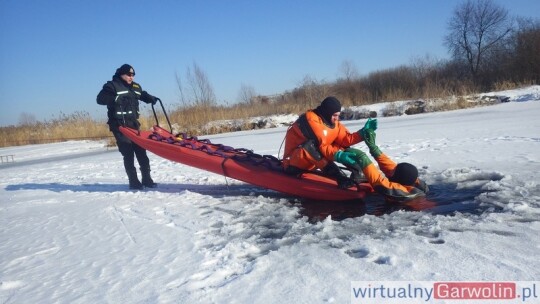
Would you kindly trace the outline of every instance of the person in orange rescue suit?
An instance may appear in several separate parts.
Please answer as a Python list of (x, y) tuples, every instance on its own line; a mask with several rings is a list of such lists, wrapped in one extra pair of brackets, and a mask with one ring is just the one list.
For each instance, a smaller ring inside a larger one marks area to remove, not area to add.
[[(319, 169), (325, 175), (336, 179), (339, 188), (348, 188), (354, 185), (360, 178), (359, 171), (348, 165), (346, 166), (352, 172), (350, 178), (346, 176), (334, 162), (335, 161), (342, 163), (347, 155), (343, 154), (345, 149), (355, 144), (359, 143), (363, 139), (360, 131), (352, 133), (348, 131), (346, 127), (340, 123), (339, 118), (341, 110), (341, 103), (336, 97), (326, 97), (317, 108), (313, 110), (309, 110), (300, 116), (297, 120), (286, 132), (283, 165), (285, 172), (292, 175), (297, 175), (303, 172)], [(377, 119), (369, 121), (363, 129), (371, 129), (376, 130)]]
[[(116, 140), (119, 151), (123, 157), (124, 167), (128, 176), (130, 189), (143, 189), (143, 187), (155, 188), (157, 185), (152, 179), (150, 173), (150, 163), (145, 149), (134, 143), (119, 131), (119, 126), (124, 126), (139, 130), (140, 124), (138, 120), (139, 116), (139, 99), (146, 103), (156, 104), (157, 98), (144, 91), (138, 83), (134, 82), (135, 72), (132, 66), (127, 63), (118, 68), (113, 76), (111, 81), (107, 81), (97, 96), (97, 103), (101, 105), (106, 105), (108, 110), (108, 125)], [(142, 184), (138, 178), (136, 169), (134, 165), (134, 157), (135, 155), (140, 167), (142, 178)]]
[(428, 185), (423, 181), (418, 178), (418, 170), (414, 165), (404, 162), (397, 164), (386, 155), (380, 149), (376, 144), (376, 135), (373, 129), (361, 131), (365, 144), (368, 146), (370, 153), (376, 161), (381, 171), (377, 169), (368, 156), (363, 151), (352, 148), (345, 150), (345, 153), (350, 153), (354, 154), (347, 164), (363, 171), (365, 177), (375, 191), (386, 197), (390, 201), (406, 201), (417, 197), (424, 196), (428, 193), (429, 189)]

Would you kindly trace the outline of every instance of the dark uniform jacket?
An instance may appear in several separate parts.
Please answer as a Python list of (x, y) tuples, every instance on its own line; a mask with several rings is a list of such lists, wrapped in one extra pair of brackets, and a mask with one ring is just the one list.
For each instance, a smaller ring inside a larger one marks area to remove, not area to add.
[(152, 103), (155, 98), (142, 89), (138, 83), (134, 82), (130, 85), (123, 81), (120, 76), (114, 75), (111, 81), (106, 82), (97, 97), (97, 103), (101, 105), (106, 105), (108, 110), (108, 121), (110, 131), (118, 131), (119, 125), (124, 125), (131, 128), (138, 129), (140, 125), (137, 119), (139, 118), (139, 100), (148, 103)]

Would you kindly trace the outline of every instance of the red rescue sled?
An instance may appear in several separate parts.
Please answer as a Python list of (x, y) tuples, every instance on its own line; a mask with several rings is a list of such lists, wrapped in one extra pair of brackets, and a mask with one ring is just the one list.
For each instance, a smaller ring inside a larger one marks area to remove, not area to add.
[(274, 190), (285, 194), (314, 200), (333, 201), (361, 200), (368, 194), (373, 192), (373, 188), (367, 183), (362, 183), (355, 187), (347, 189), (339, 189), (335, 180), (313, 173), (304, 173), (299, 177), (285, 174), (281, 169), (281, 161), (272, 156), (259, 155), (245, 149), (237, 149), (219, 144), (212, 143), (208, 140), (200, 140), (196, 138), (178, 138), (166, 130), (158, 126), (154, 126), (152, 131), (139, 131), (125, 127), (120, 127), (121, 132), (138, 145), (159, 156), (169, 160), (215, 173), (261, 187)]

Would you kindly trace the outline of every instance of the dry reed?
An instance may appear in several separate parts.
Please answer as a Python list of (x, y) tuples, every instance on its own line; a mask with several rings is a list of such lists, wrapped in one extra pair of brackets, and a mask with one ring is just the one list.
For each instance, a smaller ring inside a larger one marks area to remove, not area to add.
[[(343, 101), (344, 106), (357, 105), (365, 105), (385, 101), (419, 99), (440, 99), (447, 100), (437, 106), (439, 110), (449, 110), (470, 107), (471, 103), (461, 97), (450, 98), (447, 96), (461, 96), (473, 94), (474, 88), (471, 84), (464, 82), (454, 84), (435, 84), (431, 83), (418, 90), (407, 90), (398, 87), (392, 86), (374, 95), (358, 86), (353, 86), (347, 89), (338, 83), (333, 85), (323, 84), (307, 89), (302, 87), (270, 98), (259, 96), (256, 101), (245, 103), (240, 103), (229, 106), (200, 106), (178, 107), (167, 111), (171, 124), (176, 124), (178, 129), (192, 135), (214, 134), (222, 132), (244, 130), (255, 127), (248, 123), (230, 128), (226, 126), (205, 128), (206, 124), (213, 121), (239, 119), (253, 117), (295, 113), (299, 114), (307, 109), (316, 107), (325, 96), (333, 95)], [(77, 112), (73, 114), (62, 114), (48, 121), (14, 126), (0, 127), (0, 147), (81, 139), (111, 138), (106, 122), (92, 119), (88, 112)], [(147, 112), (142, 115), (140, 119), (142, 129), (149, 129), (155, 122), (153, 113)], [(502, 82), (497, 84), (498, 89), (508, 89), (520, 86), (512, 82)], [(161, 126), (166, 126), (166, 120), (163, 114), (158, 110), (158, 117)], [(386, 114), (390, 115), (398, 110), (389, 108)], [(376, 99), (367, 97), (377, 95)]]

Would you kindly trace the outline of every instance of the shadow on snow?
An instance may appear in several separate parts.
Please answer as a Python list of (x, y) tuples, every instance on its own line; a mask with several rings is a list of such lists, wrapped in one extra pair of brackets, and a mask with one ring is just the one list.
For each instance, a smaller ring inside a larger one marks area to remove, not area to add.
[(146, 193), (150, 192), (175, 193), (180, 193), (184, 191), (188, 191), (212, 196), (221, 197), (231, 195), (261, 195), (285, 197), (274, 191), (248, 185), (207, 185), (179, 184), (159, 183), (157, 188), (145, 188), (142, 190), (130, 190), (126, 184), (109, 184), (105, 183), (83, 184), (47, 183), (23, 183), (25, 184), (7, 185), (5, 191), (32, 190), (46, 190), (56, 192), (72, 191), (73, 192), (99, 192), (108, 193), (113, 192)]
[(481, 186), (464, 189), (457, 189), (457, 184), (434, 184), (430, 186), (430, 191), (426, 197), (400, 203), (386, 201), (382, 196), (376, 194), (370, 195), (361, 203), (354, 201), (335, 202), (306, 200), (301, 200), (302, 214), (309, 217), (313, 221), (318, 221), (323, 220), (328, 216), (337, 221), (362, 216), (366, 214), (378, 216), (391, 213), (399, 210), (410, 211), (422, 211), (433, 214), (453, 215), (457, 212), (476, 214), (481, 214), (485, 209), (474, 198), (487, 190), (483, 190)]
[(215, 198), (220, 198), (228, 196), (260, 196), (279, 198), (287, 198), (301, 209), (301, 215), (306, 216), (312, 221), (320, 221), (330, 216), (336, 221), (367, 215), (385, 215), (399, 210), (412, 211), (422, 211), (434, 214), (453, 214), (457, 212), (479, 214), (485, 211), (474, 198), (485, 191), (481, 187), (462, 189), (457, 190), (456, 184), (437, 184), (431, 185), (429, 194), (424, 198), (402, 203), (388, 202), (381, 196), (376, 194), (370, 195), (363, 201), (319, 201), (303, 199), (296, 199), (281, 193), (250, 185), (205, 185), (160, 183), (157, 188), (141, 190), (131, 190), (124, 184), (114, 184), (96, 183), (92, 184), (38, 183), (24, 183), (26, 184), (7, 185), (5, 191), (34, 190), (46, 190), (60, 193), (65, 191), (80, 192), (99, 192), (108, 193), (112, 192), (141, 193), (150, 193), (155, 191), (163, 193), (180, 193), (187, 191), (211, 196)]

